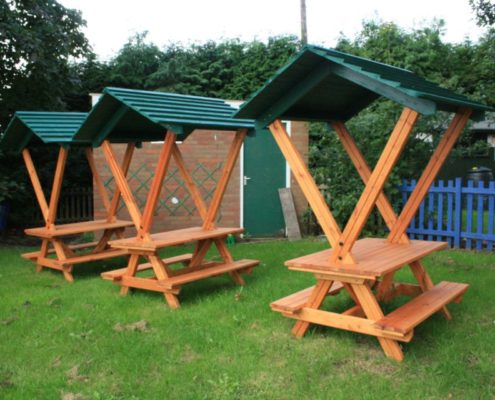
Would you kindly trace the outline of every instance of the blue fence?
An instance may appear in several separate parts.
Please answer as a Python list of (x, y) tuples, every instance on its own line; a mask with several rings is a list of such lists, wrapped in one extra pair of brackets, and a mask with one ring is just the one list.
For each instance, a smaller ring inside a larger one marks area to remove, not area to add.
[[(409, 226), (408, 232), (411, 239), (442, 241), (447, 241), (451, 247), (474, 249), (480, 250), (484, 249), (493, 250), (495, 238), (494, 226), (495, 218), (495, 181), (492, 181), (487, 185), (480, 181), (475, 185), (472, 181), (468, 181), (467, 186), (463, 186), (461, 178), (445, 182), (441, 180), (433, 184)], [(405, 181), (400, 189), (404, 205), (416, 185), (416, 180), (409, 182)]]

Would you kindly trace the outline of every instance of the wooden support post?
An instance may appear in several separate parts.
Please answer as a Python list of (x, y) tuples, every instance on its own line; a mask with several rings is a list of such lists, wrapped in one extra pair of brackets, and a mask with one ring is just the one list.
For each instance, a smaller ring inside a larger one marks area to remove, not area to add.
[[(343, 122), (336, 121), (331, 124), (335, 130), (345, 149), (351, 159), (364, 183), (367, 184), (372, 173), (364, 157), (349, 133)], [(377, 206), (389, 230), (392, 231), (397, 223), (398, 218), (392, 207), (382, 190), (377, 200)], [(384, 298), (393, 283), (394, 271), (384, 276), (378, 287), (377, 294), (378, 301)], [(419, 275), (414, 271), (422, 271), (421, 275), (425, 276), (424, 280), (430, 284), (420, 284), (424, 292), (434, 286), (421, 262), (419, 260), (411, 264), (411, 268), (419, 282)], [(405, 231), (398, 240), (399, 243), (411, 243)], [(441, 311), (447, 319), (451, 318), (450, 313), (445, 305)]]
[[(107, 220), (110, 222), (115, 220), (118, 209), (119, 202), (121, 193), (119, 186), (115, 184), (115, 189), (108, 212), (107, 216)], [(126, 177), (131, 164), (132, 158), (135, 148), (135, 143), (128, 143), (126, 149), (123, 160), (121, 166), (122, 172), (125, 178)]]
[(66, 163), (68, 155), (68, 149), (60, 146), (56, 167), (52, 188), (51, 196), (50, 197), (49, 210), (46, 224), (48, 228), (53, 228), (56, 218), (58, 206), (61, 190)]
[[(365, 284), (352, 284), (352, 287), (357, 298), (364, 312), (368, 319), (376, 321), (382, 319), (384, 315), (373, 294), (370, 288)], [(404, 357), (400, 345), (394, 340), (381, 337), (377, 337), (379, 342), (384, 351), (387, 356), (398, 361), (402, 361)]]
[(247, 133), (247, 129), (242, 129), (237, 131), (230, 147), (227, 158), (215, 191), (208, 209), (203, 225), (203, 229), (208, 230), (214, 229), (215, 225), (215, 220), (224, 195), (226, 189), (237, 160), (242, 144)]
[(410, 222), (424, 198), (454, 145), (461, 134), (473, 110), (469, 109), (461, 109), (456, 114), (447, 130), (439, 143), (428, 164), (416, 185), (401, 213), (396, 224), (388, 236), (388, 240), (393, 243), (398, 241), (401, 236), (405, 233)]
[(85, 148), (85, 153), (95, 184), (101, 200), (105, 209), (108, 215), (110, 207), (110, 201), (102, 180), (100, 175), (97, 170), (94, 158), (93, 149), (89, 147)]
[(116, 187), (118, 187), (135, 227), (139, 230), (141, 228), (142, 218), (141, 212), (138, 206), (127, 181), (124, 173), (117, 161), (109, 141), (105, 140), (102, 144), (103, 151), (109, 166), (113, 174), (116, 183)]
[(201, 218), (204, 222), (206, 218), (207, 214), (207, 208), (195, 183), (188, 171), (179, 148), (175, 142), (171, 153), (172, 154), (180, 172), (183, 179), (189, 191)]
[(338, 239), (341, 235), (341, 231), (326, 202), (318, 188), (305, 163), (302, 157), (290, 139), (281, 121), (277, 119), (269, 125), (269, 129), (288, 163), (295, 178), (309, 203), (331, 246), (334, 248), (338, 248)]
[[(328, 280), (318, 280), (307, 302), (305, 307), (313, 309), (318, 309), (321, 305), (326, 297), (334, 281)], [(297, 337), (303, 337), (307, 331), (311, 323), (304, 321), (300, 320), (297, 321), (292, 330), (292, 334)]]
[(22, 151), (22, 155), (35, 193), (42, 215), (46, 224), (48, 220), (49, 209), (42, 187), (32, 159), (29, 151), (26, 147)]
[(347, 263), (346, 259), (359, 236), (383, 188), (388, 177), (402, 152), (417, 119), (419, 114), (415, 111), (408, 108), (405, 108), (390, 137), (370, 177), (360, 198), (357, 203), (353, 212), (339, 240), (339, 245), (332, 254), (332, 261), (336, 263), (340, 262)]
[(153, 219), (153, 216), (160, 193), (162, 189), (163, 181), (165, 177), (171, 157), (172, 151), (177, 135), (170, 131), (168, 131), (165, 136), (165, 140), (161, 150), (155, 171), (154, 176), (143, 213), (141, 228), (138, 231), (138, 237), (144, 239), (150, 232)]
[[(348, 154), (363, 182), (366, 185), (371, 176), (372, 172), (365, 159), (343, 122), (339, 121), (335, 121), (330, 124), (336, 132), (344, 148)], [(383, 191), (381, 191), (377, 199), (376, 205), (385, 222), (386, 226), (391, 230), (397, 222), (397, 216), (392, 206)], [(404, 234), (400, 239), (400, 243), (409, 243), (408, 237)]]

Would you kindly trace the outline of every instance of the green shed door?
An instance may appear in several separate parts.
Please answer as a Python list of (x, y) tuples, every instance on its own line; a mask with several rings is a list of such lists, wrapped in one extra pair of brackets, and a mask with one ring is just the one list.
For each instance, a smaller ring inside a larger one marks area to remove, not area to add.
[(278, 189), (286, 187), (286, 163), (271, 133), (267, 130), (256, 131), (256, 136), (247, 138), (244, 142), (243, 162), (244, 166), (243, 192), (243, 223), (245, 230), (245, 234), (255, 237), (283, 236), (285, 232), (285, 225), (279, 197)]

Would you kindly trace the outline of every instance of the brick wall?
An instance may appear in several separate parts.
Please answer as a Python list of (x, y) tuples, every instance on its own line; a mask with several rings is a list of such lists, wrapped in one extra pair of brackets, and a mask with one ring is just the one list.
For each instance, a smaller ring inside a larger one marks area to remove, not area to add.
[[(188, 170), (198, 184), (203, 198), (208, 204), (218, 180), (230, 146), (234, 136), (234, 132), (196, 130), (179, 146)], [(202, 221), (199, 217), (174, 161), (172, 158), (155, 214), (152, 232), (156, 232), (176, 229), (199, 225)], [(161, 147), (161, 143), (144, 143), (142, 148), (135, 150), (128, 176), (128, 181), (140, 208), (143, 209)], [(240, 168), (238, 159), (221, 206), (218, 218), (219, 224), (226, 226), (239, 226), (240, 220)], [(293, 141), (306, 160), (308, 149), (308, 132), (306, 123), (294, 122), (291, 125), (291, 133)], [(101, 149), (95, 149), (95, 155), (96, 163), (103, 180), (113, 192), (114, 182)], [(298, 215), (302, 216), (307, 204), (295, 180), (292, 178), (291, 186)], [(105, 210), (95, 189), (94, 194), (94, 210), (96, 219), (105, 217)], [(113, 148), (119, 160), (123, 157), (126, 145), (114, 144)], [(129, 218), (128, 214), (122, 200), (119, 212), (119, 218)]]

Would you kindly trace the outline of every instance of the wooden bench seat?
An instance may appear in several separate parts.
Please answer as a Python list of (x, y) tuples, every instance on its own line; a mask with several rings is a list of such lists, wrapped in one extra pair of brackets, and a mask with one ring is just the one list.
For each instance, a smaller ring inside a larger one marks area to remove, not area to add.
[(188, 273), (175, 276), (165, 280), (158, 281), (159, 285), (167, 289), (173, 289), (184, 284), (230, 272), (251, 268), (259, 264), (258, 260), (243, 259), (231, 263), (217, 264)]
[(438, 311), (444, 306), (453, 301), (457, 302), (461, 301), (462, 297), (469, 285), (461, 283), (456, 283), (443, 281), (438, 284), (428, 291), (423, 293), (401, 307), (376, 322), (375, 326), (381, 329), (403, 333), (408, 333), (416, 326)]
[(109, 243), (112, 247), (121, 249), (153, 251), (160, 248), (194, 242), (201, 240), (221, 238), (227, 237), (230, 234), (238, 234), (243, 232), (244, 228), (232, 227), (218, 227), (210, 230), (206, 230), (201, 227), (188, 228), (151, 234), (151, 242), (142, 241), (135, 238), (121, 239), (110, 241)]
[[(297, 292), (271, 303), (270, 306), (273, 311), (292, 314), (297, 312), (301, 310), (306, 304), (310, 296), (313, 291), (315, 286), (312, 286)], [(333, 295), (338, 294), (342, 290), (344, 286), (341, 282), (333, 282), (333, 283), (327, 295)]]
[[(169, 265), (176, 263), (181, 263), (190, 261), (193, 258), (191, 253), (181, 255), (167, 258), (161, 260), (166, 264)], [(117, 279), (122, 276), (126, 272), (127, 268), (122, 268), (114, 270), (108, 271), (101, 273), (101, 277), (106, 280), (112, 280)], [(152, 269), (151, 263), (143, 263), (138, 266), (137, 271), (142, 271)]]
[[(95, 246), (99, 243), (95, 241), (94, 242), (90, 242), (72, 245), (67, 245), (68, 248), (74, 251), (79, 250), (90, 248)], [(35, 260), (39, 255), (41, 251), (36, 251), (34, 252), (30, 252), (21, 254), (21, 256), (25, 259), (31, 260)], [(47, 251), (47, 254), (54, 254), (55, 250), (52, 248)]]
[(47, 239), (84, 233), (104, 230), (109, 229), (116, 229), (130, 227), (134, 225), (131, 221), (118, 220), (113, 222), (109, 222), (106, 220), (97, 220), (93, 221), (87, 221), (61, 225), (56, 225), (53, 230), (45, 227), (33, 228), (25, 229), (25, 233), (28, 235)]
[(433, 242), (416, 240), (412, 240), (409, 244), (391, 243), (382, 238), (365, 238), (357, 241), (352, 250), (352, 254), (357, 264), (338, 264), (330, 262), (330, 258), (333, 250), (329, 249), (287, 261), (285, 264), (289, 269), (307, 272), (322, 273), (326, 272), (352, 276), (362, 276), (371, 279), (382, 276), (390, 272), (398, 269), (405, 265), (418, 260), (433, 252), (446, 248), (449, 245), (445, 242)]

